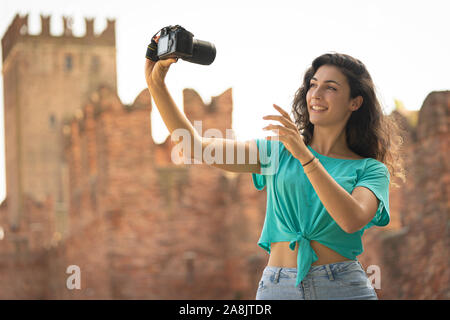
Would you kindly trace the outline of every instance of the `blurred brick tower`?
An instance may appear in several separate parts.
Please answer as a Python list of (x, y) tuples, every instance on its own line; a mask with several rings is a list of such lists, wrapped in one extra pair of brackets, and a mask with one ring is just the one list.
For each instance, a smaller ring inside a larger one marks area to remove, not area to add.
[(54, 203), (53, 212), (49, 212), (49, 216), (53, 217), (59, 232), (64, 234), (66, 225), (68, 196), (67, 183), (68, 169), (62, 160), (63, 155), (62, 124), (65, 119), (75, 114), (85, 100), (88, 92), (104, 83), (116, 92), (116, 69), (115, 20), (108, 20), (106, 29), (99, 35), (94, 35), (94, 19), (85, 19), (87, 33), (82, 37), (77, 37), (72, 34), (70, 18), (63, 18), (64, 30), (62, 35), (56, 36), (50, 34), (50, 17), (41, 16), (42, 29), (40, 34), (34, 35), (28, 33), (28, 14), (22, 17), (17, 14), (2, 39), (5, 129), (6, 173), (6, 185), (8, 201), (8, 218), (11, 229), (18, 229), (27, 214), (24, 210), (24, 196), (41, 203), (50, 197)]

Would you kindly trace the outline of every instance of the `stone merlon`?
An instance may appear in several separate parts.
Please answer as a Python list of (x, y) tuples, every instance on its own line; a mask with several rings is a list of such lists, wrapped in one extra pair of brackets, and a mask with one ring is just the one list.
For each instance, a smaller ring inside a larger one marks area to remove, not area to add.
[(5, 61), (15, 44), (21, 41), (21, 39), (26, 37), (38, 40), (45, 39), (51, 39), (57, 41), (67, 41), (67, 39), (82, 44), (99, 44), (115, 46), (115, 20), (111, 19), (107, 19), (107, 25), (103, 32), (98, 35), (94, 35), (94, 19), (89, 19), (85, 18), (86, 31), (84, 36), (78, 37), (73, 35), (71, 26), (73, 21), (71, 17), (62, 17), (64, 29), (62, 35), (52, 35), (50, 31), (51, 29), (51, 16), (40, 15), (41, 21), (41, 30), (40, 34), (34, 35), (29, 34), (28, 29), (28, 14), (21, 16), (17, 13), (12, 22), (5, 33), (2, 38), (2, 56), (3, 62)]

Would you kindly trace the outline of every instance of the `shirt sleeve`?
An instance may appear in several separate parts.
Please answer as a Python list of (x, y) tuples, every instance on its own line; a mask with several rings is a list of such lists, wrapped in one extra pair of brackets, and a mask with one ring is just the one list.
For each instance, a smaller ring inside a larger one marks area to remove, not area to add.
[(374, 217), (362, 230), (363, 231), (373, 226), (380, 226), (378, 227), (386, 226), (390, 222), (389, 203), (389, 191), (390, 175), (386, 166), (382, 163), (374, 159), (376, 161), (369, 161), (362, 176), (358, 180), (355, 187), (362, 186), (370, 189), (373, 193), (380, 201), (377, 211)]
[(276, 140), (267, 140), (263, 138), (256, 138), (258, 139), (253, 139), (257, 145), (259, 157), (261, 165), (261, 173), (252, 173), (252, 178), (254, 185), (258, 190), (262, 190), (266, 185), (266, 176), (270, 175), (274, 175), (278, 170), (280, 160), (281, 142)]

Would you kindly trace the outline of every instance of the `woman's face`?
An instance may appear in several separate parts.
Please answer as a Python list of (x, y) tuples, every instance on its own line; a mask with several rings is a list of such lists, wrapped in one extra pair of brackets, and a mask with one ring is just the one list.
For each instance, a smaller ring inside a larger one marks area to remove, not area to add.
[[(359, 108), (362, 101), (362, 97), (358, 97), (354, 99), (350, 99), (350, 88), (345, 76), (337, 67), (330, 65), (322, 65), (316, 72), (310, 82), (310, 88), (307, 93), (306, 98), (310, 121), (312, 124), (321, 126), (334, 125), (340, 123), (346, 123), (352, 112)], [(326, 111), (321, 109), (317, 111), (312, 109), (312, 106), (326, 107)]]

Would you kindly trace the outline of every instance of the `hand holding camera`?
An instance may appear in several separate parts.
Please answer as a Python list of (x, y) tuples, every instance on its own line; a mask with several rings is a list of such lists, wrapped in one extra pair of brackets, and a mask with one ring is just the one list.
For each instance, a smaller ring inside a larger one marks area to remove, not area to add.
[[(152, 87), (164, 84), (165, 78), (171, 64), (177, 62), (178, 58), (171, 58), (163, 60), (157, 60), (156, 62), (152, 60), (147, 57), (145, 64), (145, 76), (148, 87)], [(155, 36), (152, 40), (152, 44), (153, 42), (157, 45), (159, 40), (159, 36)]]

